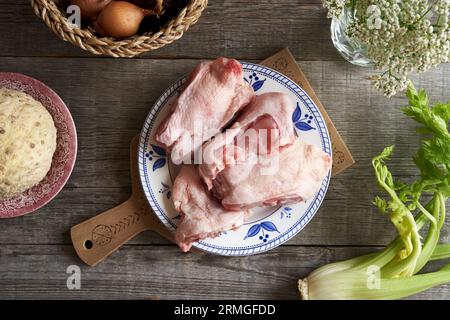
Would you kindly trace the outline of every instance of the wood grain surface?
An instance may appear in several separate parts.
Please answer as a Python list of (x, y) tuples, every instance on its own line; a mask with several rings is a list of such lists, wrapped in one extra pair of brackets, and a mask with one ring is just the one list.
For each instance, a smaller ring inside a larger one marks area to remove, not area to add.
[[(377, 191), (369, 159), (387, 145), (395, 144), (397, 148), (391, 167), (395, 176), (407, 180), (418, 174), (410, 158), (420, 142), (414, 124), (402, 115), (400, 108), (407, 103), (402, 94), (389, 100), (373, 89), (367, 79), (373, 70), (353, 66), (341, 59), (334, 49), (330, 39), (329, 22), (319, 0), (288, 0), (253, 2), (233, 0), (211, 1), (200, 21), (180, 40), (164, 48), (135, 59), (116, 59), (91, 56), (80, 49), (58, 39), (32, 11), (28, 1), (0, 0), (0, 71), (21, 72), (45, 82), (61, 96), (72, 112), (78, 131), (79, 151), (75, 169), (66, 187), (50, 204), (33, 214), (14, 219), (0, 220), (0, 298), (11, 299), (96, 298), (100, 299), (121, 298), (180, 298), (297, 299), (296, 280), (323, 264), (377, 249), (390, 241), (395, 233), (386, 217), (377, 212), (371, 202)], [(267, 253), (243, 258), (216, 257), (204, 254), (184, 254), (166, 240), (151, 232), (143, 233), (95, 268), (89, 268), (78, 259), (71, 245), (69, 231), (71, 227), (128, 199), (131, 189), (129, 174), (129, 142), (139, 131), (153, 103), (165, 88), (192, 69), (200, 59), (210, 59), (222, 55), (255, 62), (262, 60), (285, 46), (289, 46), (358, 163), (333, 179), (323, 205), (313, 221), (297, 236), (286, 244)], [(426, 88), (433, 101), (450, 99), (450, 64), (445, 64), (415, 79), (416, 85)], [(66, 268), (74, 263), (82, 268), (82, 290), (68, 290), (66, 286)], [(450, 286), (441, 286), (413, 298), (450, 299)], [(442, 241), (450, 242), (450, 222), (443, 228)]]

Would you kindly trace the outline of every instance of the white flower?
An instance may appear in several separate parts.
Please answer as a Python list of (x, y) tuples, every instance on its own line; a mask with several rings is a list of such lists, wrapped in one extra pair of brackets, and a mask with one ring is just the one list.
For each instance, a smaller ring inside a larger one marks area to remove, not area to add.
[(328, 16), (329, 18), (336, 17), (340, 16), (346, 4), (347, 0), (327, 0), (329, 1), (324, 1), (324, 7), (328, 9)]
[(325, 0), (324, 4), (328, 10), (328, 16), (339, 17), (346, 7), (351, 10), (356, 18), (350, 24), (347, 29), (347, 34), (366, 46), (368, 57), (374, 61), (377, 68), (382, 71), (381, 75), (373, 77), (375, 86), (383, 91), (388, 96), (392, 96), (397, 92), (405, 89), (409, 74), (415, 72), (424, 72), (439, 64), (450, 60), (449, 52), (450, 32), (449, 28), (450, 8), (450, 0), (352, 0)]

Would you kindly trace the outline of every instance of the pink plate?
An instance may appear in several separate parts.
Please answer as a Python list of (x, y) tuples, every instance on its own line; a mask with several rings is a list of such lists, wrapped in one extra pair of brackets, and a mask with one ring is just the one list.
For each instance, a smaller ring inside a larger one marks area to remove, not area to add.
[(0, 201), (0, 218), (8, 218), (20, 216), (34, 211), (40, 208), (49, 202), (59, 193), (66, 183), (73, 169), (75, 162), (77, 150), (77, 140), (76, 129), (71, 115), (67, 107), (58, 95), (52, 90), (40, 81), (24, 75), (15, 73), (0, 73), (0, 88), (6, 88), (25, 92), (41, 103), (49, 112), (52, 116), (57, 130), (57, 147), (55, 152), (50, 170), (45, 178), (37, 185), (31, 188), (20, 195), (6, 200)]

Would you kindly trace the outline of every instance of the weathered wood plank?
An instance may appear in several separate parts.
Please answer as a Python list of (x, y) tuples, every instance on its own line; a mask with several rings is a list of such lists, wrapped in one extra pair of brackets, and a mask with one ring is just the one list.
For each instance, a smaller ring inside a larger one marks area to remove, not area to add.
[[(126, 200), (128, 194), (126, 190), (106, 188), (80, 188), (76, 189), (66, 188), (61, 193), (54, 201), (37, 212), (20, 218), (0, 221), (2, 225), (0, 232), (0, 244), (71, 244), (69, 230), (73, 226)], [(384, 245), (393, 239), (393, 232), (386, 218), (377, 212), (367, 199), (364, 203), (357, 199), (351, 204), (344, 200), (338, 199), (334, 200), (326, 200), (315, 218), (300, 234), (288, 243), (292, 245)], [(129, 242), (135, 244), (163, 244), (169, 242), (152, 232), (146, 232)]]
[[(320, 0), (305, 1), (299, 0), (269, 1), (250, 2), (239, 0), (227, 0), (225, 1), (210, 1), (206, 10), (197, 24), (193, 26), (181, 39), (161, 49), (140, 56), (140, 58), (153, 58), (157, 57), (172, 58), (208, 58), (222, 55), (245, 59), (251, 58), (262, 60), (274, 52), (286, 46), (291, 47), (296, 58), (303, 60), (336, 60), (340, 59), (331, 42), (329, 28), (330, 22), (326, 17), (326, 12)], [(28, 0), (15, 1), (7, 0), (0, 0), (0, 30), (4, 30), (0, 35), (0, 56), (28, 56), (87, 57), (91, 55), (81, 49), (61, 40), (49, 30), (43, 21), (35, 15)]]
[[(130, 190), (129, 169), (129, 141), (139, 130), (152, 104), (166, 87), (176, 79), (188, 72), (198, 61), (192, 60), (124, 60), (104, 59), (0, 58), (0, 71), (15, 71), (31, 75), (47, 83), (59, 93), (71, 109), (77, 125), (79, 140), (79, 153), (75, 170), (64, 191), (50, 204), (34, 215), (12, 220), (5, 221), (0, 232), (0, 243), (69, 243), (68, 230), (72, 226), (127, 199)], [(386, 145), (397, 144), (397, 151), (392, 163), (392, 172), (406, 180), (418, 174), (410, 158), (418, 146), (419, 136), (414, 132), (415, 124), (400, 113), (399, 106), (406, 105), (406, 100), (401, 96), (388, 100), (375, 91), (365, 79), (371, 70), (354, 67), (344, 62), (329, 62), (307, 61), (300, 64), (347, 143), (357, 162), (353, 167), (332, 180), (325, 202), (317, 216), (305, 230), (288, 244), (329, 245), (385, 245), (392, 237), (392, 231), (386, 218), (379, 214), (370, 203), (378, 192), (369, 160)], [(417, 83), (425, 84), (433, 100), (448, 100), (450, 65), (445, 65), (420, 77)], [(150, 232), (134, 240), (135, 244), (156, 243), (167, 243), (158, 236)], [(448, 238), (450, 229), (447, 225), (443, 235)], [(25, 236), (16, 239), (15, 235), (25, 233)]]
[[(71, 244), (69, 230), (73, 226), (101, 212), (113, 207), (126, 200), (129, 193), (128, 189), (102, 188), (65, 188), (54, 201), (35, 213), (15, 219), (1, 220), (0, 239), (0, 244)], [(341, 189), (342, 198), (326, 199), (316, 216), (301, 233), (286, 244), (289, 245), (385, 245), (393, 239), (395, 232), (388, 219), (377, 211), (371, 203), (373, 195), (357, 193), (358, 186), (349, 190)], [(136, 244), (166, 244), (169, 242), (152, 232), (145, 232), (129, 243)], [(450, 241), (450, 224), (447, 220), (442, 232), (442, 241)], [(359, 189), (364, 189), (364, 185), (359, 184)]]
[[(298, 299), (296, 284), (299, 278), (307, 276), (312, 270), (327, 263), (374, 251), (377, 248), (282, 247), (278, 248), (264, 254), (247, 257), (222, 257), (205, 254), (184, 254), (170, 246), (127, 246), (93, 269), (81, 264), (70, 246), (54, 245), (35, 246), (1, 245), (0, 253), (0, 299), (22, 298), (27, 299), (59, 299), (63, 298), (80, 299), (241, 299)], [(68, 290), (66, 286), (66, 268), (73, 264), (81, 266), (81, 290)], [(447, 299), (450, 295), (450, 286), (446, 285), (433, 289), (412, 298), (430, 299), (437, 298)]]
[[(375, 250), (370, 248), (351, 246), (383, 246), (392, 239), (394, 232), (387, 219), (377, 212), (370, 203), (377, 192), (369, 159), (387, 145), (397, 144), (397, 152), (391, 163), (396, 176), (411, 180), (417, 173), (410, 159), (420, 139), (414, 132), (415, 125), (401, 114), (399, 107), (407, 103), (402, 94), (388, 101), (375, 91), (366, 80), (372, 70), (355, 67), (343, 61), (333, 47), (330, 39), (329, 24), (320, 0), (291, 0), (247, 3), (241, 0), (212, 1), (197, 25), (191, 28), (182, 39), (164, 48), (132, 60), (95, 58), (82, 50), (58, 39), (32, 11), (28, 1), (0, 0), (0, 71), (21, 72), (43, 80), (59, 93), (71, 109), (77, 125), (79, 138), (79, 153), (76, 168), (66, 187), (54, 201), (34, 214), (14, 219), (0, 220), (0, 299), (64, 298), (87, 299), (161, 298), (212, 299), (236, 298), (243, 299), (297, 299), (296, 280), (323, 264)], [(332, 180), (326, 200), (315, 218), (299, 235), (285, 245), (264, 254), (242, 258), (229, 258), (200, 254), (182, 254), (176, 247), (152, 232), (142, 234), (94, 269), (81, 264), (70, 244), (69, 231), (70, 227), (127, 199), (130, 191), (128, 146), (131, 139), (138, 132), (152, 104), (166, 87), (190, 70), (201, 59), (223, 55), (257, 62), (285, 46), (289, 46), (358, 162), (353, 167)], [(419, 77), (416, 83), (425, 87), (433, 100), (449, 100), (450, 65), (446, 64)], [(82, 291), (71, 291), (66, 288), (66, 267), (78, 263), (82, 269)], [(450, 286), (443, 286), (414, 297), (425, 299), (449, 299)], [(450, 222), (442, 231), (442, 242), (450, 242)]]
[[(96, 156), (96, 158), (127, 158), (129, 140), (138, 132), (151, 106), (164, 89), (168, 87), (174, 80), (189, 72), (197, 62), (192, 60), (178, 60), (169, 62), (165, 60), (133, 60), (89, 59), (9, 58), (1, 58), (0, 70), (21, 72), (33, 76), (46, 82), (59, 93), (71, 109), (77, 123), (80, 140), (80, 159)], [(415, 124), (402, 115), (399, 107), (406, 104), (406, 99), (401, 95), (389, 101), (372, 88), (366, 78), (371, 74), (371, 70), (354, 67), (344, 62), (309, 62), (300, 63), (312, 84), (353, 153), (359, 159), (369, 159), (384, 146), (389, 143), (397, 143), (400, 158), (408, 158), (416, 148), (414, 142), (419, 142), (419, 136), (414, 132)], [(426, 87), (434, 100), (447, 100), (450, 70), (450, 65), (443, 66), (422, 76), (418, 82)]]

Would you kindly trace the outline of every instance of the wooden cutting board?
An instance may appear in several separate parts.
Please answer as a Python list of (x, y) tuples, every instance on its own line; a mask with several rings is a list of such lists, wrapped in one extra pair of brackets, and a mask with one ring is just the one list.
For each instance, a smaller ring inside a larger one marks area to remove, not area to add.
[(172, 241), (174, 241), (172, 232), (164, 226), (153, 212), (150, 207), (141, 188), (141, 184), (138, 172), (137, 159), (137, 151), (139, 140), (139, 135), (132, 139), (130, 150), (130, 158), (132, 190), (132, 194), (128, 200), (114, 208), (102, 213), (71, 228), (71, 236), (74, 247), (79, 257), (87, 264), (91, 266), (95, 266), (127, 242), (138, 234), (147, 230), (151, 230)]
[[(137, 135), (131, 142), (131, 167), (132, 195), (127, 201), (116, 207), (75, 226), (71, 230), (72, 242), (79, 257), (90, 266), (94, 266), (100, 262), (128, 241), (141, 232), (147, 230), (155, 231), (169, 240), (174, 241), (173, 235), (160, 221), (149, 206), (141, 187), (137, 164), (137, 150), (139, 137)], [(274, 69), (286, 75), (303, 88), (314, 101), (326, 121), (333, 145), (333, 163), (332, 176), (336, 175), (355, 163), (351, 154), (321, 103), (288, 48), (285, 48), (260, 63)], [(198, 249), (191, 249), (192, 252), (198, 252)]]

